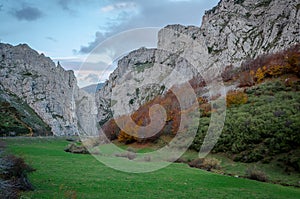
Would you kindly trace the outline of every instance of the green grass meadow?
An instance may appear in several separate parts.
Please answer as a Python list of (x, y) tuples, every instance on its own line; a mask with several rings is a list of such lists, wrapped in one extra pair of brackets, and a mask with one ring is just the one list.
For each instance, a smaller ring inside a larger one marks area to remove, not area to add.
[[(208, 172), (198, 169), (190, 168), (187, 164), (173, 163), (169, 166), (160, 170), (154, 172), (138, 174), (128, 173), (115, 170), (108, 167), (96, 160), (92, 155), (76, 154), (67, 153), (63, 150), (66, 146), (69, 143), (63, 139), (45, 138), (12, 138), (3, 140), (7, 143), (8, 152), (13, 153), (24, 158), (27, 163), (37, 170), (29, 174), (29, 178), (36, 190), (30, 192), (23, 193), (21, 198), (54, 199), (61, 199), (78, 198), (86, 199), (93, 198), (97, 199), (106, 198), (176, 198), (250, 198), (268, 198), (273, 199), (280, 198), (300, 198), (300, 189), (293, 187), (287, 187), (279, 185), (259, 182), (242, 178), (237, 178)], [(115, 157), (117, 161), (122, 159)]]

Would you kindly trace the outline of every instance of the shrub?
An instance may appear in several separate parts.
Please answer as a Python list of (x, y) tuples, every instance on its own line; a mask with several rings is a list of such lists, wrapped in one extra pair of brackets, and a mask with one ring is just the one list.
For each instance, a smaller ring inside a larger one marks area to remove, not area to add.
[(32, 184), (28, 181), (27, 176), (27, 174), (33, 171), (34, 171), (34, 169), (25, 163), (25, 161), (21, 158), (17, 157), (13, 155), (8, 155), (0, 159), (0, 198), (8, 198), (12, 199), (19, 198), (19, 192), (22, 191), (26, 191), (33, 190), (33, 188)]
[(18, 189), (13, 186), (9, 181), (5, 181), (1, 179), (0, 180), (0, 198), (16, 199), (20, 198), (19, 197)]
[(203, 104), (208, 103), (208, 99), (204, 97), (200, 96), (198, 99), (198, 103), (201, 104)]
[(259, 170), (255, 167), (251, 168), (248, 168), (246, 171), (246, 177), (250, 179), (259, 181), (263, 182), (267, 182), (268, 181), (268, 177), (267, 176), (264, 172)]
[(220, 163), (220, 161), (215, 158), (198, 158), (194, 160), (189, 163), (188, 163), (190, 167), (193, 167), (205, 170), (210, 171), (213, 169), (219, 169), (221, 168)]
[(239, 150), (234, 153), (241, 153), (236, 156), (235, 155), (234, 161), (238, 161), (247, 163), (256, 162), (257, 162), (263, 159), (264, 157), (264, 156), (261, 150), (258, 149), (260, 148), (254, 149), (249, 148), (247, 151), (246, 146), (244, 143), (244, 147), (243, 150)]
[(239, 85), (237, 86), (242, 87), (250, 86), (254, 85), (253, 72), (249, 71), (251, 72), (244, 71), (245, 72), (241, 72), (239, 75)]
[(271, 54), (265, 54), (257, 57), (256, 59), (252, 60), (248, 60), (242, 64), (240, 72), (244, 72), (242, 71), (253, 73), (255, 81), (259, 83), (265, 78), (268, 77), (277, 77), (286, 74), (294, 74), (300, 77), (300, 44), (296, 44), (296, 45), (291, 47), (287, 50)]
[(248, 99), (248, 98), (247, 94), (241, 91), (230, 91), (232, 92), (228, 92), (226, 97), (226, 101), (227, 107), (229, 107), (234, 104), (238, 105), (247, 103)]
[(265, 78), (266, 74), (266, 67), (265, 66), (261, 68), (258, 68), (255, 74), (255, 78), (256, 82), (260, 82)]
[(66, 152), (74, 153), (79, 154), (89, 154), (89, 152), (85, 146), (83, 145), (77, 145), (76, 143), (72, 143), (68, 145), (64, 150)]
[(278, 161), (283, 163), (283, 167), (285, 167), (285, 171), (293, 171), (300, 172), (300, 151), (299, 149), (297, 150), (292, 153), (291, 152), (287, 154), (287, 155), (282, 158), (278, 159), (280, 160)]
[(190, 161), (185, 160), (185, 159), (181, 157), (179, 158), (173, 162), (177, 163), (188, 163)]
[(208, 117), (201, 117), (199, 122), (199, 126), (195, 139), (193, 141), (192, 146), (191, 144), (190, 149), (197, 150), (195, 151), (199, 151), (201, 147), (205, 136), (206, 136), (208, 128), (210, 122), (210, 118)]
[(125, 132), (121, 130), (118, 136), (118, 141), (123, 143), (128, 144), (135, 142), (137, 139), (137, 138), (133, 136), (128, 134)]
[(120, 157), (127, 158), (130, 160), (132, 160), (136, 158), (137, 156), (138, 155), (134, 152), (126, 152), (128, 153), (115, 154), (116, 157)]
[(87, 138), (82, 140), (82, 145), (83, 145), (88, 148), (93, 148), (100, 145), (101, 141), (100, 138), (96, 137), (97, 138)]
[(137, 156), (138, 155), (134, 152), (128, 152), (127, 154), (127, 158), (130, 160), (132, 160), (136, 158)]
[(289, 72), (289, 68), (287, 65), (286, 67), (281, 65), (273, 65), (275, 66), (270, 66), (268, 70), (267, 69), (266, 74), (270, 76), (274, 76), (276, 77), (288, 72)]
[[(273, 159), (280, 154), (291, 152), (289, 153), (296, 155), (295, 150), (299, 149), (300, 143), (300, 136), (299, 132), (300, 128), (300, 96), (298, 92), (291, 91), (287, 91), (282, 81), (267, 81), (257, 86), (247, 89), (248, 103), (237, 106), (232, 106), (226, 110), (226, 118), (223, 130), (212, 152), (220, 152), (225, 153), (236, 161), (249, 162), (265, 161), (270, 157)], [(197, 134), (190, 148), (199, 151), (206, 135), (210, 120), (206, 117), (201, 117), (199, 123)], [(298, 167), (296, 158), (291, 161), (284, 161), (283, 164), (289, 164), (296, 170)]]
[(3, 158), (1, 162), (1, 168), (2, 166), (1, 174), (2, 178), (6, 180), (10, 179), (13, 176), (19, 178), (28, 175), (26, 174), (35, 170), (28, 165), (27, 165), (23, 159), (15, 156), (13, 155), (8, 155)]
[(209, 117), (211, 112), (211, 104), (207, 103), (203, 103), (205, 104), (201, 104), (199, 108), (200, 108), (201, 114), (201, 116), (205, 117)]

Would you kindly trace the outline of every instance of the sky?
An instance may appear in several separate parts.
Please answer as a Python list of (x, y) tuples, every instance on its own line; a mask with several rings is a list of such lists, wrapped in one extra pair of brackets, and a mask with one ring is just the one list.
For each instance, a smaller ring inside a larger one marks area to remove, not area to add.
[[(205, 11), (210, 9), (216, 5), (219, 0), (0, 0), (0, 42), (15, 45), (22, 43), (26, 43), (32, 48), (58, 62), (67, 70), (73, 69), (76, 76), (80, 87), (99, 82), (103, 82), (116, 67), (113, 61), (125, 53), (143, 46), (146, 47), (155, 47), (157, 40), (157, 33), (159, 29), (169, 24), (176, 24), (200, 26), (202, 17)], [(95, 48), (102, 49), (102, 54), (98, 52)]]

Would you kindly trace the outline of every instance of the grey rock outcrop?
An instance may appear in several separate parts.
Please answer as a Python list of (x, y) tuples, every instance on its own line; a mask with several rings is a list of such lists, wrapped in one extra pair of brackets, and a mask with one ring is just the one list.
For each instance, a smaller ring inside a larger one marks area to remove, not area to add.
[(203, 17), (201, 28), (191, 26), (187, 27), (179, 25), (171, 25), (166, 27), (159, 32), (158, 49), (171, 49), (171, 51), (176, 52), (182, 56), (187, 57), (192, 64), (204, 71), (216, 64), (221, 71), (225, 66), (230, 65), (237, 67), (245, 60), (255, 58), (259, 55), (266, 53), (270, 53), (279, 51), (300, 42), (299, 29), (300, 31), (300, 13), (299, 11), (300, 5), (299, 1), (273, 0), (222, 0), (217, 6), (207, 12)]
[[(79, 90), (73, 71), (65, 71), (59, 63), (57, 67), (51, 59), (35, 51), (25, 44), (14, 46), (7, 44), (0, 44), (0, 83), (3, 87), (16, 95), (21, 99), (22, 99), (51, 127), (51, 131), (56, 135), (72, 135), (85, 132), (84, 128), (80, 127), (85, 125), (80, 126), (81, 120), (78, 119), (77, 115), (81, 115), (84, 110), (77, 108), (80, 106), (84, 106), (88, 102), (81, 100), (88, 95), (83, 91)], [(93, 105), (92, 103), (88, 103), (86, 106)]]
[(140, 48), (130, 53), (118, 61), (118, 68), (110, 75), (109, 79), (96, 95), (97, 107), (99, 108), (98, 113), (98, 119), (102, 125), (112, 117), (116, 117), (128, 114), (138, 109), (139, 107), (158, 96), (163, 94), (174, 85), (182, 83), (187, 81), (197, 74), (197, 70), (192, 67), (185, 59), (177, 55), (164, 50)]
[[(141, 48), (130, 53), (119, 61), (117, 69), (111, 74), (109, 79), (97, 94), (96, 98), (98, 110), (98, 119), (101, 125), (114, 115), (127, 114), (136, 110), (143, 104), (152, 99), (156, 96), (163, 93), (174, 84), (179, 84), (196, 76), (202, 76), (207, 82), (220, 75), (224, 68), (228, 65), (239, 67), (243, 61), (254, 58), (264, 53), (270, 53), (282, 50), (300, 42), (299, 32), (300, 28), (300, 11), (299, 13), (300, 3), (297, 1), (287, 0), (221, 0), (217, 6), (206, 12), (203, 18), (201, 27), (176, 25), (169, 25), (159, 31), (158, 38), (158, 45), (157, 49), (149, 49)], [(180, 78), (181, 74), (185, 77)]]
[[(200, 31), (207, 34), (202, 34), (205, 40), (206, 46), (210, 53), (210, 58), (217, 57), (221, 60), (224, 60), (225, 64), (232, 64), (237, 66), (246, 59), (254, 58), (263, 53), (270, 53), (282, 50), (290, 46), (300, 42), (299, 32), (300, 28), (300, 14), (299, 9), (300, 5), (300, 1), (282, 0), (242, 0), (222, 0), (216, 8), (208, 12), (203, 18), (203, 22)], [(217, 61), (216, 58), (211, 61)]]
[(126, 56), (119, 60), (117, 69), (110, 75), (109, 79), (96, 95), (97, 103), (97, 107), (101, 107), (98, 113), (98, 118), (100, 119), (100, 123), (104, 123), (111, 117), (113, 112), (110, 108), (112, 106), (116, 108), (121, 111), (120, 115), (130, 112), (133, 110), (138, 108), (142, 103), (151, 98), (151, 96), (147, 96), (144, 94), (145, 97), (143, 99), (137, 98), (142, 94), (139, 92), (144, 92), (148, 89), (154, 92), (153, 84), (150, 89), (145, 87), (140, 89), (140, 82), (144, 82), (144, 86), (149, 81), (151, 81), (150, 76), (146, 73), (152, 73), (155, 61), (155, 57), (156, 49), (151, 49), (141, 48), (137, 50), (130, 53)]
[(79, 130), (79, 134), (81, 138), (91, 136), (99, 136), (97, 117), (97, 109), (95, 99), (95, 95), (89, 94), (80, 88), (77, 93), (74, 93), (75, 105), (75, 111), (77, 122), (77, 126)]

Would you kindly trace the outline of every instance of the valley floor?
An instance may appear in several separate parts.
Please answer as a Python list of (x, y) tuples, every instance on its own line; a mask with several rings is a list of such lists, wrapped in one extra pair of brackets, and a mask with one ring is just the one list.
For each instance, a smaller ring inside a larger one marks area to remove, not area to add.
[[(22, 193), (24, 198), (82, 198), (86, 199), (91, 198), (274, 198), (300, 198), (300, 188), (283, 186), (275, 184), (264, 183), (251, 180), (212, 173), (198, 169), (190, 168), (187, 164), (173, 163), (169, 166), (163, 169), (153, 172), (142, 174), (138, 174), (126, 173), (114, 170), (104, 165), (98, 161), (91, 155), (66, 153), (63, 149), (69, 144), (65, 139), (43, 138), (11, 138), (7, 139), (2, 139), (7, 143), (8, 151), (24, 158), (27, 163), (37, 170), (30, 174), (29, 178), (35, 188), (34, 191)], [(231, 170), (243, 170), (242, 165), (236, 165)], [(193, 153), (187, 153), (186, 158), (193, 156)], [(117, 161), (121, 158), (115, 157)]]

